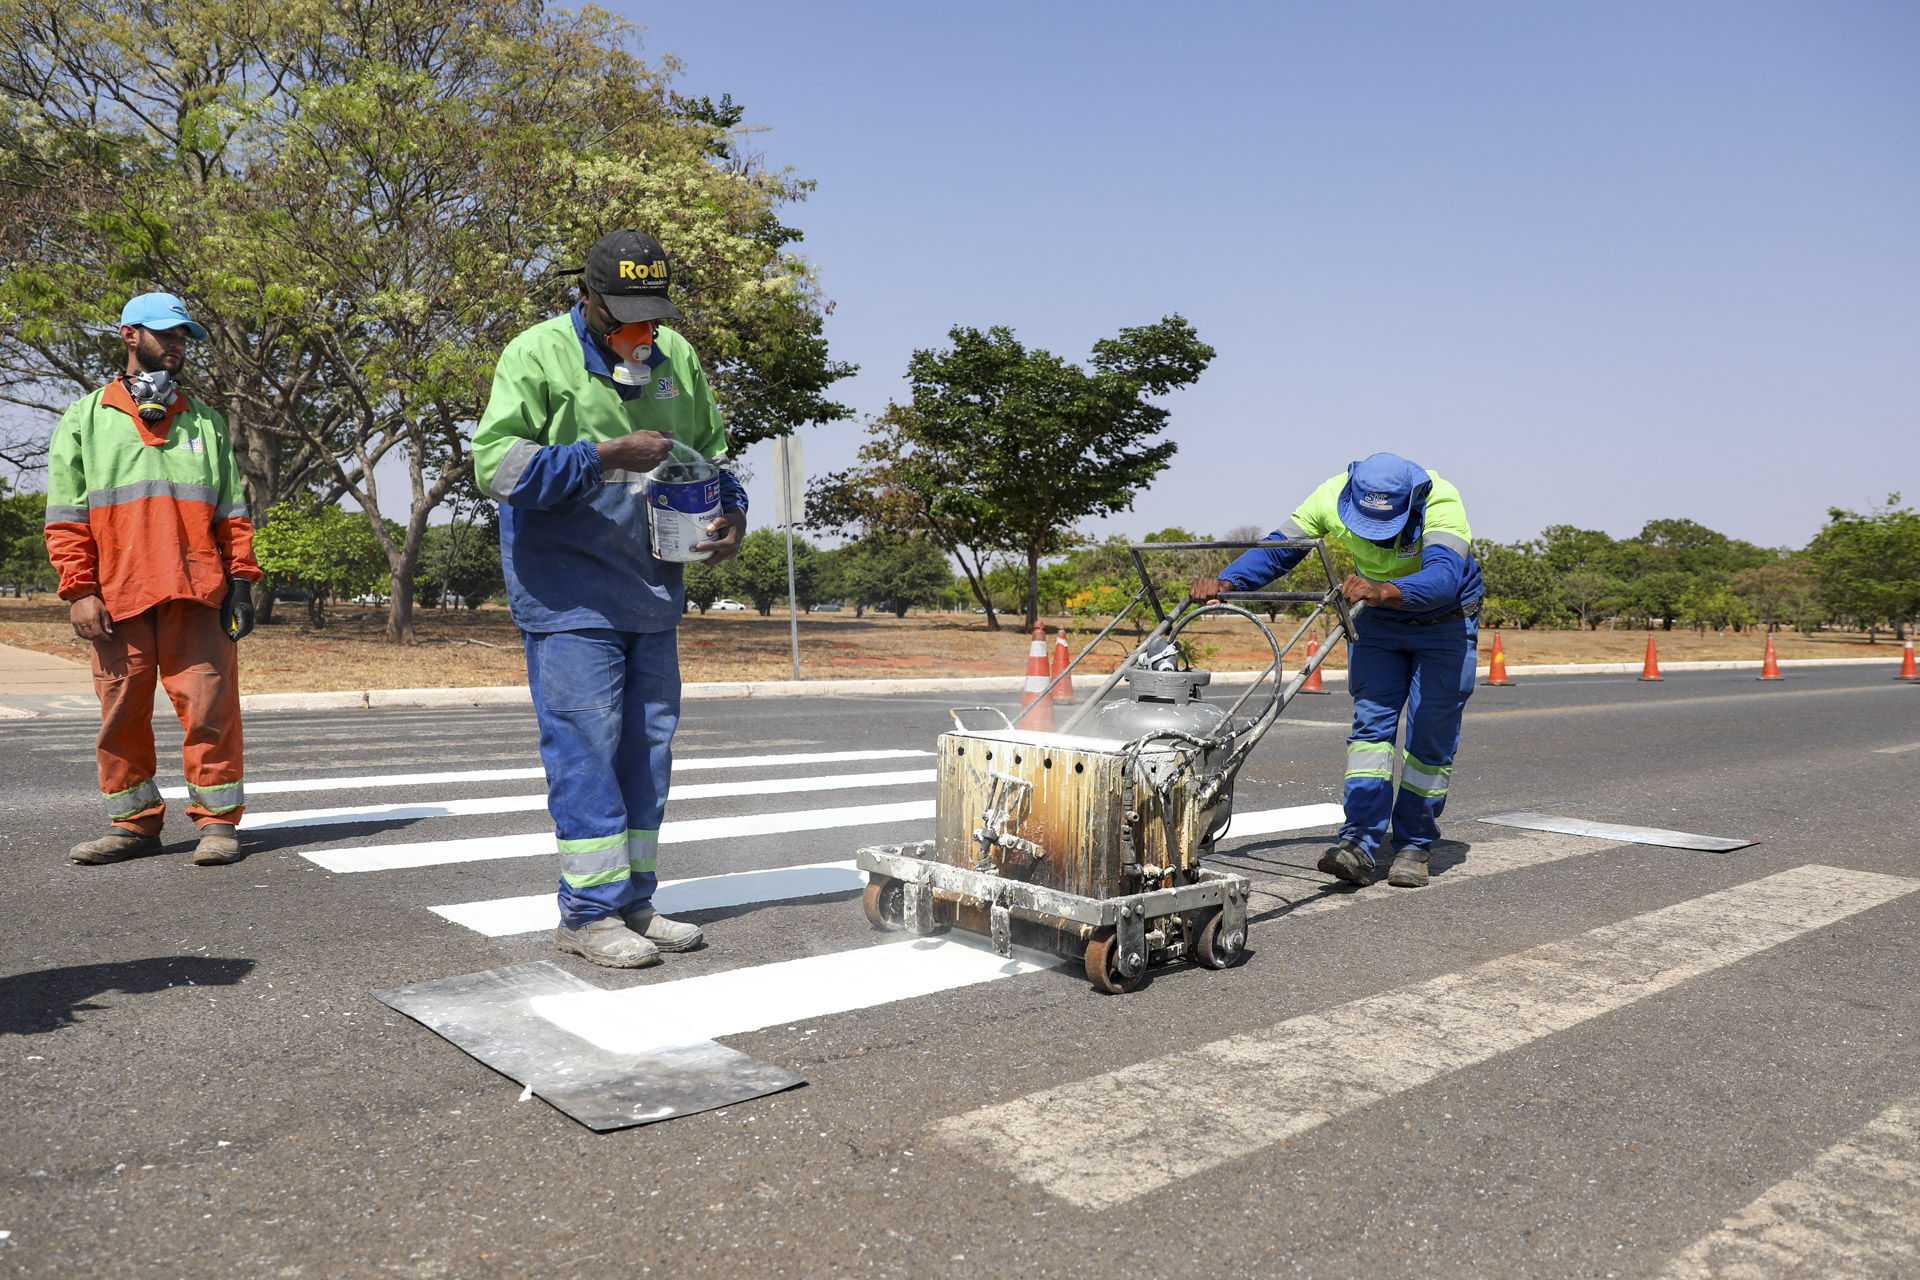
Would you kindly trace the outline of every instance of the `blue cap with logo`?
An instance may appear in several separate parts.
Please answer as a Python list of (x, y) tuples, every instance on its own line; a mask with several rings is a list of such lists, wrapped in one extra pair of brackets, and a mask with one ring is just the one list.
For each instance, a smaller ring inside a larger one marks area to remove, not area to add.
[(1426, 471), (1412, 462), (1391, 453), (1378, 453), (1349, 465), (1347, 482), (1338, 499), (1338, 513), (1344, 525), (1356, 535), (1371, 540), (1382, 540), (1397, 536), (1405, 526), (1414, 504), (1416, 491), (1431, 487)]
[(193, 339), (204, 341), (208, 335), (204, 327), (192, 320), (183, 301), (175, 295), (158, 292), (152, 292), (133, 297), (122, 310), (120, 325), (135, 325), (158, 331), (184, 327)]

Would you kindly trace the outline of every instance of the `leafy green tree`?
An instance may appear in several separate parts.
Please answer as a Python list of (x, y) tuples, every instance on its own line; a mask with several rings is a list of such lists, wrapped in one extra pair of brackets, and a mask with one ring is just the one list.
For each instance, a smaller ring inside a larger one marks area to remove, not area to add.
[(1758, 621), (1771, 630), (1783, 625), (1804, 627), (1812, 621), (1817, 599), (1809, 564), (1802, 557), (1784, 554), (1776, 562), (1740, 571), (1732, 576), (1728, 588), (1742, 599)]
[(1511, 625), (1526, 628), (1550, 624), (1562, 616), (1560, 583), (1535, 543), (1523, 541), (1510, 544), (1476, 542), (1472, 550), (1480, 566), (1486, 589), (1481, 614), (1483, 626)]
[[(574, 13), (528, 0), (363, 0), (275, 6), (216, 0), (164, 14), (140, 0), (0, 0), (0, 385), (43, 409), (96, 384), (115, 343), (102, 337), (121, 293), (156, 286), (184, 295), (213, 335), (196, 359), (196, 389), (227, 415), (256, 510), (310, 483), (353, 498), (389, 565), (391, 640), (410, 640), (413, 585), (431, 513), (471, 475), (466, 440), (488, 394), (494, 357), (511, 336), (570, 300), (557, 273), (612, 227), (646, 227), (673, 253), (683, 322), (733, 423), (735, 445), (848, 413), (823, 393), (852, 367), (829, 360), (820, 327), (825, 303), (778, 210), (805, 195), (808, 185), (736, 151), (738, 108), (670, 94), (662, 71), (639, 61), (634, 27), (590, 5)], [(399, 496), (378, 485), (382, 475), (405, 477)]]
[(1863, 514), (1837, 508), (1829, 509), (1829, 520), (1807, 549), (1821, 598), (1835, 613), (1852, 619), (1868, 632), (1871, 644), (1880, 625), (1891, 624), (1901, 633), (1920, 615), (1920, 513), (1899, 506), (1900, 494), (1894, 493), (1877, 509)]
[(505, 588), (499, 545), (486, 527), (458, 521), (430, 527), (425, 534), (415, 580), (417, 599), (429, 608), (445, 605), (450, 597), (459, 596), (471, 610)]
[[(1562, 573), (1559, 578), (1559, 595), (1563, 606), (1575, 616), (1578, 625), (1597, 629), (1601, 617), (1605, 615), (1605, 605), (1618, 597), (1622, 585), (1617, 579), (1591, 568), (1581, 567)], [(1548, 550), (1542, 553), (1551, 570), (1552, 552)]]
[(692, 562), (683, 567), (683, 581), (686, 598), (697, 606), (702, 614), (706, 613), (715, 601), (725, 595), (726, 589), (722, 572), (724, 565), (717, 566), (701, 562)]
[(1568, 525), (1554, 525), (1544, 529), (1538, 541), (1541, 557), (1552, 572), (1563, 575), (1581, 571), (1608, 572), (1615, 541), (1603, 531), (1581, 529)]
[[(787, 599), (788, 591), (786, 545), (784, 532), (762, 527), (747, 534), (736, 557), (718, 568), (720, 581), (728, 596), (744, 596), (762, 616), (770, 615), (774, 603)], [(794, 542), (795, 597), (806, 602), (812, 594), (817, 550), (804, 539), (796, 536)]]
[(822, 478), (816, 488), (827, 523), (922, 532), (953, 557), (997, 627), (984, 576), (995, 552), (1013, 552), (1026, 563), (1027, 626), (1038, 618), (1040, 562), (1069, 548), (1078, 519), (1129, 509), (1136, 491), (1164, 469), (1178, 446), (1160, 437), (1170, 414), (1153, 400), (1196, 381), (1215, 354), (1177, 314), (1095, 343), (1088, 370), (1018, 342), (1010, 328), (953, 328), (946, 349), (917, 349), (908, 362), (912, 397), (874, 418), (860, 466)]
[(8, 484), (0, 479), (0, 581), (22, 595), (57, 587), (57, 575), (48, 557), (43, 530), (46, 501), (44, 492), (8, 493)]
[(1754, 622), (1754, 613), (1747, 603), (1725, 586), (1703, 582), (1695, 585), (1683, 596), (1680, 606), (1680, 620), (1688, 625), (1719, 631), (1731, 626), (1738, 629)]
[(267, 577), (266, 592), (294, 587), (306, 593), (310, 626), (325, 627), (325, 601), (375, 591), (385, 576), (385, 555), (364, 518), (331, 505), (308, 501), (283, 503), (270, 510), (254, 538), (255, 554)]
[(904, 617), (910, 607), (931, 607), (947, 597), (955, 579), (944, 552), (925, 537), (895, 534), (880, 529), (834, 552), (837, 561), (838, 595), (855, 603), (860, 610), (886, 605), (899, 617)]

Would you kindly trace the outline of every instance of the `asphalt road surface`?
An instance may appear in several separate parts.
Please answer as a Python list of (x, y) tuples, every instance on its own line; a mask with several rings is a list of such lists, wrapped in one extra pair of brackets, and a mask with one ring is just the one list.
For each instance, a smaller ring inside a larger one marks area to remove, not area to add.
[[(1331, 827), (1288, 831), (1285, 813), (1338, 800), (1346, 696), (1301, 699), (1247, 767), (1218, 863), (1255, 876), (1250, 958), (1232, 971), (1169, 966), (1133, 995), (1098, 995), (1074, 966), (985, 964), (966, 985), (918, 989), (915, 944), (868, 928), (844, 867), (784, 879), (743, 873), (847, 860), (857, 847), (930, 835), (932, 742), (954, 698), (688, 702), (661, 873), (733, 903), (694, 913), (709, 945), (642, 972), (601, 971), (553, 951), (546, 912), (554, 877), (531, 714), (499, 710), (254, 715), (248, 722), (248, 857), (226, 869), (191, 866), (189, 824), (173, 815), (165, 854), (105, 868), (69, 865), (64, 850), (100, 827), (84, 718), (0, 722), (0, 1178), (0, 1269), (29, 1276), (1654, 1276), (1920, 1275), (1920, 690), (1871, 668), (1802, 669), (1775, 685), (1738, 673), (1534, 679), (1474, 696), (1431, 889), (1336, 889), (1312, 869)], [(373, 990), (545, 958), (607, 990), (655, 986), (732, 1029), (723, 1043), (806, 1076), (804, 1088), (663, 1124), (596, 1135), (371, 996)], [(1516, 808), (1761, 841), (1716, 855), (1485, 825), (1474, 818)], [(832, 979), (810, 988), (766, 966), (814, 957)]]

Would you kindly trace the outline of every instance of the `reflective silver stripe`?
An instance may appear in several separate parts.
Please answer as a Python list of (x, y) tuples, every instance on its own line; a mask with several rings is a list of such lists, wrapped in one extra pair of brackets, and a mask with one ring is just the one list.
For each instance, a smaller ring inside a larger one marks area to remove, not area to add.
[(219, 497), (217, 491), (213, 486), (160, 479), (152, 479), (91, 491), (88, 495), (88, 508), (99, 508), (154, 497), (170, 497), (178, 501), (193, 501), (214, 505)]
[(192, 798), (201, 806), (215, 812), (223, 812), (244, 805), (244, 790), (243, 781), (237, 780), (229, 784), (206, 788), (189, 783), (188, 788)]
[(46, 508), (44, 524), (50, 526), (56, 523), (86, 523), (88, 519), (88, 509), (83, 506), (51, 505)]
[(1280, 522), (1279, 531), (1284, 537), (1292, 539), (1303, 539), (1311, 537), (1290, 517)]
[(562, 874), (569, 877), (582, 876), (626, 868), (629, 862), (628, 844), (624, 841), (613, 848), (581, 853), (561, 854)]
[(658, 833), (629, 833), (626, 848), (626, 856), (632, 870), (636, 873), (655, 872), (657, 867)]
[(501, 502), (508, 500), (540, 446), (528, 440), (517, 440), (508, 450), (488, 487), (488, 494)]
[(103, 795), (104, 809), (109, 820), (117, 820), (133, 816), (162, 803), (162, 798), (154, 781), (150, 779), (135, 787), (121, 792)]
[(1392, 777), (1392, 743), (1364, 742), (1351, 742), (1348, 746), (1346, 777), (1365, 776)]
[(1401, 777), (1402, 785), (1414, 788), (1424, 794), (1437, 795), (1444, 794), (1448, 788), (1451, 773), (1429, 773), (1409, 761), (1404, 764)]
[(250, 518), (247, 504), (243, 501), (237, 502), (215, 504), (214, 515), (216, 519), (233, 518)]
[(647, 474), (624, 469), (603, 470), (602, 479), (607, 484), (624, 483), (641, 483), (647, 478)]
[(1436, 530), (1427, 530), (1423, 536), (1423, 542), (1444, 547), (1467, 559), (1470, 555), (1471, 549), (1470, 541), (1453, 533)]

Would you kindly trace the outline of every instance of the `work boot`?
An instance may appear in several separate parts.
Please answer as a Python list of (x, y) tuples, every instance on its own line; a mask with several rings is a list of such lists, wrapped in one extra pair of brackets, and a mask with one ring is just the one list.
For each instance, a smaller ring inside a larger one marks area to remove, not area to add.
[(158, 835), (146, 835), (115, 826), (103, 837), (75, 845), (70, 851), (70, 859), (77, 864), (95, 865), (112, 863), (136, 856), (158, 852), (162, 846)]
[(560, 950), (580, 956), (597, 965), (615, 968), (637, 968), (659, 963), (659, 950), (652, 942), (630, 930), (618, 915), (600, 918), (574, 928), (563, 925), (555, 929), (555, 943)]
[(1429, 886), (1428, 853), (1424, 850), (1408, 848), (1398, 851), (1387, 877), (1388, 885), (1405, 888)]
[(1370, 856), (1352, 840), (1342, 840), (1337, 844), (1328, 848), (1318, 861), (1317, 868), (1324, 873), (1360, 887), (1365, 887), (1374, 881), (1376, 869)]
[(629, 929), (655, 944), (661, 951), (674, 952), (688, 951), (699, 947), (703, 941), (703, 931), (697, 926), (663, 917), (650, 906), (626, 911), (623, 917)]
[(234, 824), (209, 823), (199, 827), (199, 839), (192, 858), (194, 864), (204, 866), (227, 865), (238, 861), (242, 855)]

